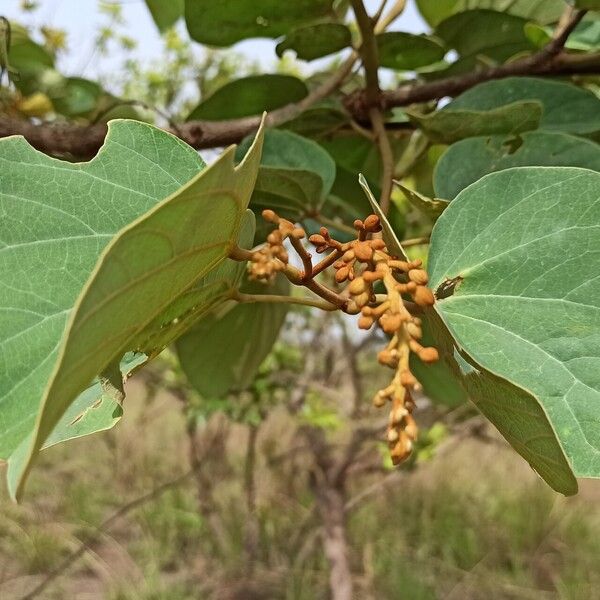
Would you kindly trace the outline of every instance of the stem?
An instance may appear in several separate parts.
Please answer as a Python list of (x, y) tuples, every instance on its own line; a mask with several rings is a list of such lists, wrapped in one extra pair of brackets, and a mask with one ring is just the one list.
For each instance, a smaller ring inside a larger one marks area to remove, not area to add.
[(298, 297), (282, 295), (254, 294), (246, 294), (235, 290), (230, 297), (240, 303), (275, 303), (294, 304), (314, 307), (328, 311), (336, 311), (339, 307), (332, 303), (314, 298), (304, 297)]
[(325, 270), (335, 263), (339, 259), (343, 256), (343, 252), (340, 250), (335, 250), (325, 258), (313, 267), (313, 277)]
[(312, 259), (310, 254), (304, 246), (301, 241), (293, 237), (289, 237), (289, 240), (292, 246), (302, 261), (304, 270), (302, 277), (304, 281), (313, 277), (313, 270)]
[(413, 238), (401, 241), (401, 246), (404, 247), (408, 247), (427, 244), (431, 241), (430, 240), (429, 236), (425, 236), (421, 237)]
[(394, 160), (393, 153), (385, 127), (385, 124), (381, 110), (376, 107), (372, 107), (369, 112), (370, 119), (374, 130), (382, 163), (381, 176), (381, 194), (379, 204), (383, 213), (387, 215), (389, 211), (392, 189), (394, 173)]

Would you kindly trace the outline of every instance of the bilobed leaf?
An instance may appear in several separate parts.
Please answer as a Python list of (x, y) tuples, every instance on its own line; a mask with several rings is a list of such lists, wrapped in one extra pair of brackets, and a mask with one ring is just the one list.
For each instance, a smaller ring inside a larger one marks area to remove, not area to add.
[(447, 110), (472, 110), (487, 111), (521, 101), (537, 101), (542, 103), (543, 111), (539, 129), (584, 135), (600, 131), (600, 100), (591, 91), (566, 83), (546, 79), (526, 77), (511, 77), (504, 79), (482, 83), (463, 93), (447, 105)]
[(431, 113), (423, 114), (413, 110), (406, 110), (410, 120), (421, 128), (434, 143), (451, 143), (470, 137), (499, 134), (520, 133), (537, 129), (542, 115), (542, 104), (537, 101), (519, 101), (494, 109), (482, 111), (447, 108)]
[(382, 236), (390, 253), (394, 256), (407, 261), (407, 256), (387, 218), (371, 191), (366, 180), (362, 174), (359, 174), (359, 182), (365, 193), (373, 211), (379, 218), (382, 226)]
[(564, 0), (417, 0), (417, 5), (422, 15), (430, 25), (435, 26), (453, 14), (472, 9), (489, 9), (514, 15), (545, 24), (557, 21), (564, 10)]
[(395, 31), (393, 32), (386, 32), (376, 36), (380, 66), (398, 70), (413, 70), (443, 60), (446, 50), (440, 42), (427, 36)]
[[(265, 134), (261, 164), (251, 202), (253, 208), (270, 208), (281, 211), (282, 216), (297, 220), (319, 208), (332, 188), (336, 173), (335, 163), (328, 153), (317, 143), (289, 131), (270, 129)], [(254, 137), (250, 136), (242, 141), (237, 151), (237, 157), (241, 158)]]
[[(600, 279), (597, 274), (600, 261), (600, 173), (584, 169), (531, 167), (507, 170), (489, 175), (462, 192), (438, 220), (433, 231), (429, 261), (430, 282), (438, 298), (436, 308), (458, 344), (482, 367), (533, 395), (544, 409), (576, 475), (583, 477), (600, 477)], [(531, 427), (536, 417), (523, 414), (522, 428)], [(500, 405), (496, 417), (503, 418)]]
[(430, 198), (420, 193), (405, 186), (401, 183), (397, 181), (393, 181), (401, 190), (410, 203), (433, 220), (437, 219), (447, 207), (449, 205), (449, 201), (438, 198)]
[[(247, 389), (251, 384), (262, 362), (269, 353), (278, 336), (289, 306), (281, 303), (258, 303), (235, 304), (226, 312), (221, 311), (207, 316), (178, 340), (176, 346), (181, 366), (189, 381), (202, 396), (209, 398), (219, 397), (231, 392)], [(252, 294), (264, 294), (287, 295), (289, 291), (289, 281), (280, 275), (271, 286), (260, 283), (248, 283), (242, 287), (242, 292)]]
[(279, 0), (247, 0), (225, 1), (203, 0), (185, 0), (185, 17), (188, 30), (193, 40), (204, 44), (222, 47), (229, 46), (243, 39), (259, 37), (275, 38), (287, 34), (290, 30), (299, 26), (316, 22), (325, 18), (334, 17), (333, 0), (306, 0), (290, 2), (283, 2)]
[(270, 111), (288, 104), (298, 102), (307, 95), (308, 91), (304, 81), (290, 75), (270, 74), (249, 76), (229, 82), (220, 88), (194, 108), (186, 120), (225, 120), (260, 114), (265, 111)]
[(447, 46), (453, 48), (463, 57), (471, 57), (482, 55), (499, 62), (503, 62), (518, 53), (536, 48), (525, 35), (524, 28), (527, 20), (517, 16), (494, 11), (477, 9), (454, 14), (437, 25), (435, 35), (443, 40)]
[[(9, 289), (14, 288), (6, 308), (17, 312), (19, 330), (11, 323), (13, 347), (4, 346), (2, 355), (8, 360), (22, 355), (28, 359), (12, 377), (12, 386), (2, 396), (18, 394), (19, 406), (23, 406), (23, 385), (26, 381), (30, 388), (29, 411), (39, 408), (31, 442), (9, 459), (9, 487), (13, 496), (19, 497), (33, 459), (73, 401), (86, 390), (93, 378), (129, 351), (157, 352), (150, 342), (160, 330), (177, 324), (170, 309), (188, 295), (190, 288), (226, 259), (229, 249), (237, 240), (258, 167), (262, 139), (260, 135), (243, 163), (234, 169), (232, 147), (212, 165), (199, 173), (197, 153), (174, 138), (151, 127), (125, 122), (116, 128), (121, 134), (120, 143), (105, 144), (104, 160), (81, 166), (53, 161), (34, 152), (21, 139), (12, 140), (22, 147), (11, 160), (29, 159), (28, 171), (20, 172), (18, 163), (8, 184), (14, 184), (26, 175), (38, 178), (42, 193), (28, 181), (29, 212), (47, 206), (48, 221), (23, 229), (16, 240), (9, 237), (3, 250), (9, 257), (8, 271), (0, 281)], [(38, 334), (35, 346), (43, 357), (38, 368), (31, 371), (32, 360), (23, 333)], [(196, 161), (196, 176), (176, 178), (185, 162)], [(46, 269), (32, 282), (28, 264)], [(63, 285), (71, 276), (70, 268), (80, 276), (75, 287)], [(143, 207), (149, 211), (132, 222), (132, 209)], [(203, 310), (190, 297), (185, 304), (186, 311)], [(23, 418), (14, 409), (11, 416), (19, 425)], [(137, 159), (137, 168), (122, 168)], [(56, 262), (47, 260), (56, 252)], [(8, 193), (4, 201), (15, 201)], [(91, 198), (86, 204), (81, 202), (82, 197)], [(39, 245), (46, 246), (41, 256)]]
[(157, 27), (161, 33), (172, 27), (179, 18), (183, 16), (184, 10), (184, 0), (145, 0), (154, 21)]
[(352, 42), (350, 30), (344, 24), (336, 23), (321, 23), (292, 30), (286, 36), (276, 47), (276, 54), (281, 57), (287, 49), (295, 51), (298, 59), (310, 61), (339, 51), (350, 46)]
[(522, 134), (518, 136), (497, 136), (470, 138), (456, 143), (449, 147), (437, 163), (434, 174), (434, 186), (437, 195), (450, 200), (469, 185), (489, 173), (517, 166), (575, 166), (600, 171), (600, 145), (590, 141), (567, 134), (536, 131)]

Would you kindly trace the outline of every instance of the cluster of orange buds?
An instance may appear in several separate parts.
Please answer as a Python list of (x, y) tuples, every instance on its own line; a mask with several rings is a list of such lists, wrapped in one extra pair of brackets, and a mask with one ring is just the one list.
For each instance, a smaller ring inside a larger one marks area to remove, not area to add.
[(265, 244), (259, 249), (253, 252), (251, 260), (248, 267), (250, 279), (268, 281), (272, 281), (277, 273), (283, 270), (288, 263), (289, 258), (288, 253), (284, 246), (284, 241), (288, 238), (295, 238), (297, 241), (305, 237), (305, 231), (286, 219), (279, 217), (274, 211), (267, 209), (262, 212), (263, 218), (268, 222), (272, 223), (277, 226), (268, 236)]
[[(359, 327), (369, 329), (375, 322), (392, 337), (386, 348), (379, 353), (378, 358), (381, 363), (396, 370), (391, 384), (377, 393), (374, 398), (374, 405), (380, 407), (391, 402), (387, 438), (393, 463), (397, 464), (409, 456), (417, 437), (418, 430), (412, 414), (415, 407), (411, 392), (420, 389), (420, 385), (410, 370), (409, 364), (410, 352), (415, 353), (424, 363), (438, 361), (438, 351), (432, 347), (423, 347), (420, 342), (422, 337), (421, 320), (410, 313), (403, 300), (403, 295), (411, 298), (416, 305), (423, 307), (434, 305), (434, 295), (427, 286), (428, 275), (421, 267), (421, 261), (404, 261), (390, 255), (383, 239), (370, 237), (382, 229), (377, 215), (371, 215), (363, 221), (356, 221), (354, 225), (358, 234), (357, 239), (343, 245), (332, 240), (324, 228), (319, 235), (311, 236), (310, 241), (317, 246), (317, 252), (332, 248), (344, 253), (334, 265), (337, 283), (349, 282), (347, 289), (350, 299), (349, 312), (360, 312)], [(374, 288), (377, 281), (383, 283), (386, 294), (376, 294)]]

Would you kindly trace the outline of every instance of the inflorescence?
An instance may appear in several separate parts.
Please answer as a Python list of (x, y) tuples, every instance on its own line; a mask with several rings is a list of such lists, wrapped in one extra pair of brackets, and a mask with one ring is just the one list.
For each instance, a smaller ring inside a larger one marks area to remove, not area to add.
[(304, 229), (266, 209), (262, 216), (277, 227), (268, 236), (266, 244), (252, 254), (249, 270), (251, 279), (271, 280), (279, 271), (287, 275), (289, 256), (283, 242), (287, 239), (301, 256), (310, 273), (306, 269), (302, 277), (291, 278), (295, 283), (322, 271), (321, 265), (334, 266), (336, 283), (345, 286), (339, 296), (345, 299), (342, 310), (350, 314), (360, 314), (358, 324), (361, 329), (369, 329), (376, 323), (391, 338), (386, 347), (377, 355), (380, 363), (394, 369), (394, 376), (390, 385), (378, 391), (373, 400), (375, 407), (391, 404), (387, 434), (387, 440), (393, 464), (398, 464), (409, 456), (417, 438), (418, 428), (412, 415), (415, 405), (412, 393), (422, 388), (408, 366), (411, 352), (417, 355), (421, 361), (428, 363), (437, 361), (439, 357), (436, 348), (423, 346), (420, 342), (422, 338), (421, 320), (410, 312), (408, 298), (420, 309), (434, 304), (434, 295), (427, 286), (428, 278), (420, 260), (402, 260), (390, 254), (383, 239), (377, 235), (382, 229), (379, 218), (375, 215), (353, 222), (358, 236), (350, 242), (342, 243), (332, 238), (328, 230), (322, 226), (320, 233), (309, 236), (309, 240), (319, 254), (331, 251), (327, 258), (313, 268), (309, 255), (299, 241), (306, 237)]

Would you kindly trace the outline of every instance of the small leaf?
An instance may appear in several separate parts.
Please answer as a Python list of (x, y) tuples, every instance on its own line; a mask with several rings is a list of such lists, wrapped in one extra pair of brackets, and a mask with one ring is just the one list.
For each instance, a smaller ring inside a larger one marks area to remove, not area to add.
[[(468, 110), (487, 111), (521, 101), (537, 101), (542, 103), (543, 108), (540, 129), (584, 135), (600, 131), (600, 100), (590, 91), (567, 83), (538, 78), (524, 77), (511, 77), (504, 79), (482, 83), (463, 93), (446, 106), (446, 110)], [(565, 110), (566, 105), (569, 109)]]
[(260, 114), (265, 111), (270, 111), (291, 103), (296, 103), (306, 96), (308, 91), (304, 81), (292, 76), (276, 74), (263, 74), (250, 76), (232, 81), (224, 85), (203, 101), (188, 115), (187, 120), (225, 120)]
[(432, 64), (443, 59), (447, 51), (439, 41), (426, 36), (394, 31), (386, 32), (376, 36), (378, 48), (380, 66), (398, 70), (412, 70)]
[(366, 180), (362, 174), (359, 174), (359, 182), (365, 193), (373, 211), (379, 218), (382, 226), (382, 235), (385, 242), (390, 253), (396, 257), (404, 260), (408, 260), (406, 254), (388, 220), (371, 191)]
[(438, 198), (430, 198), (420, 193), (405, 186), (401, 183), (397, 181), (393, 181), (401, 190), (412, 205), (435, 221), (449, 205), (449, 201)]
[(456, 143), (449, 147), (437, 163), (434, 174), (434, 186), (437, 195), (451, 200), (462, 190), (488, 173), (518, 166), (577, 166), (600, 171), (600, 145), (584, 139), (565, 134), (536, 131), (510, 137), (500, 136), (470, 138)]
[(184, 0), (146, 0), (147, 6), (157, 27), (161, 33), (163, 33), (175, 24), (179, 18), (183, 16), (184, 10)]
[[(271, 129), (265, 132), (261, 165), (251, 203), (252, 208), (271, 208), (282, 211), (282, 215), (297, 221), (307, 214), (314, 213), (322, 204), (332, 187), (336, 173), (336, 167), (332, 158), (320, 145), (313, 141), (288, 131)], [(241, 142), (236, 155), (240, 158), (250, 145), (254, 136), (249, 136)]]
[(304, 0), (300, 2), (281, 2), (277, 0), (247, 0), (225, 1), (203, 0), (185, 0), (185, 15), (187, 27), (192, 39), (203, 44), (222, 47), (229, 46), (243, 39), (260, 37), (275, 38), (286, 34), (296, 27), (334, 16), (333, 0)]
[[(210, 398), (222, 397), (230, 392), (245, 390), (251, 385), (261, 364), (270, 352), (278, 336), (290, 306), (282, 303), (258, 303), (235, 304), (224, 314), (220, 313), (207, 316), (177, 341), (176, 346), (181, 366), (189, 381), (201, 395)], [(244, 293), (285, 295), (289, 294), (289, 282), (281, 275), (271, 287), (261, 283), (247, 283), (242, 289)]]
[[(576, 475), (582, 477), (600, 477), (600, 280), (597, 269), (600, 259), (600, 174), (586, 169), (529, 167), (502, 171), (485, 177), (461, 193), (438, 220), (432, 234), (429, 269), (432, 288), (438, 290), (448, 282), (457, 281), (451, 293), (438, 294), (437, 310), (457, 342), (479, 365), (533, 395), (544, 409)], [(538, 416), (522, 414), (522, 428), (532, 427)], [(504, 405), (498, 404), (496, 418), (502, 418)]]
[(451, 143), (470, 137), (499, 134), (520, 133), (536, 129), (539, 125), (543, 110), (541, 102), (533, 101), (520, 101), (491, 110), (485, 111), (466, 110), (447, 108), (427, 114), (406, 110), (410, 120), (421, 128), (434, 143)]
[(298, 59), (309, 61), (335, 53), (351, 45), (352, 41), (350, 31), (345, 25), (338, 23), (322, 23), (311, 25), (292, 30), (276, 47), (276, 53), (280, 58), (286, 50), (294, 50)]
[(499, 62), (503, 62), (518, 53), (534, 49), (533, 45), (525, 35), (524, 28), (527, 21), (523, 18), (508, 14), (489, 10), (470, 10), (452, 15), (437, 26), (434, 34), (443, 40), (447, 46), (453, 48), (463, 57), (472, 57), (478, 55), (483, 55)]

